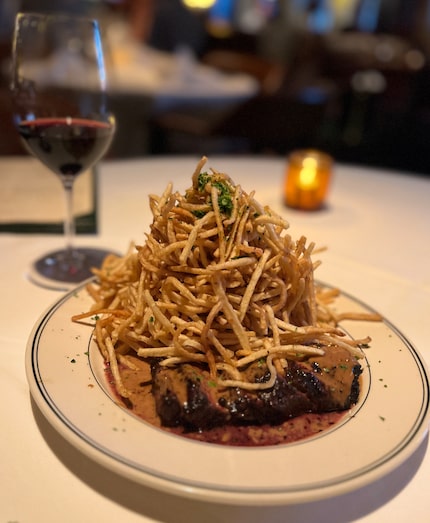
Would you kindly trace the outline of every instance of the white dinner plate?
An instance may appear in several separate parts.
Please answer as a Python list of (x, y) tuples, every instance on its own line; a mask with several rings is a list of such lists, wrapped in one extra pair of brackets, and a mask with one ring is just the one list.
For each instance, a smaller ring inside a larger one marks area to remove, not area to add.
[[(117, 404), (105, 379), (103, 361), (93, 340), (91, 326), (71, 322), (71, 316), (87, 310), (93, 302), (82, 285), (61, 299), (40, 318), (29, 339), (26, 356), (26, 371), (32, 395), (41, 411), (60, 434), (89, 457), (123, 476), (151, 487), (186, 497), (217, 502), (253, 505), (299, 503), (342, 494), (366, 485), (391, 471), (410, 456), (427, 434), (429, 419), (429, 381), (423, 361), (411, 343), (388, 321), (376, 322), (346, 321), (341, 324), (349, 335), (359, 338), (370, 335), (373, 343), (365, 351), (364, 369), (359, 403), (334, 428), (309, 439), (285, 445), (261, 447), (232, 447), (193, 441), (156, 428), (139, 419)], [(369, 307), (343, 293), (335, 306), (341, 311), (370, 311)]]

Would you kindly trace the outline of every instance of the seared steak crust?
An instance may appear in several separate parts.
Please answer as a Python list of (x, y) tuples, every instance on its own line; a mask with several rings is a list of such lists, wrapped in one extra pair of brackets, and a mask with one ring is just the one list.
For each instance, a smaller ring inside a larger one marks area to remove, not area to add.
[[(153, 382), (152, 387), (157, 412), (163, 425), (167, 427), (182, 427), (187, 431), (205, 430), (224, 425), (277, 425), (291, 418), (307, 413), (319, 413), (346, 410), (357, 402), (359, 393), (359, 377), (362, 371), (361, 364), (344, 349), (333, 348), (329, 355), (311, 358), (305, 361), (289, 361), (288, 366), (283, 375), (279, 374), (273, 387), (266, 390), (250, 391), (239, 387), (223, 388), (212, 382), (208, 372), (195, 364), (184, 364), (174, 368), (165, 368), (154, 362), (152, 369)], [(247, 371), (254, 382), (265, 382), (270, 378), (267, 368), (255, 362)]]

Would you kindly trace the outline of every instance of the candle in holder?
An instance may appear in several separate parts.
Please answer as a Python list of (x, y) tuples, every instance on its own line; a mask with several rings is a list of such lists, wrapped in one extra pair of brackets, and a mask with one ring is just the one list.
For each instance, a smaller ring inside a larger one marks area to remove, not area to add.
[(332, 174), (333, 160), (331, 156), (325, 153), (315, 150), (298, 150), (293, 152), (289, 155), (285, 181), (285, 193), (284, 191), (285, 203), (290, 207), (306, 210), (315, 210), (321, 208), (325, 202)]

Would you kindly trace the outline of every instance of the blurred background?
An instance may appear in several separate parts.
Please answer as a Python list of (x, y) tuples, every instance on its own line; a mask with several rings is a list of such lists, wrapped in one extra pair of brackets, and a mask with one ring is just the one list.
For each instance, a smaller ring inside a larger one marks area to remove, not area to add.
[(342, 162), (378, 166), (426, 174), (430, 173), (430, 0), (91, 0), (0, 0), (0, 155), (25, 155), (12, 124), (12, 112), (8, 89), (12, 29), (17, 11), (61, 11), (96, 16), (100, 21), (112, 60), (110, 94), (119, 129), (109, 155), (120, 158), (167, 154), (248, 154), (285, 155), (294, 148), (313, 147), (326, 151)]

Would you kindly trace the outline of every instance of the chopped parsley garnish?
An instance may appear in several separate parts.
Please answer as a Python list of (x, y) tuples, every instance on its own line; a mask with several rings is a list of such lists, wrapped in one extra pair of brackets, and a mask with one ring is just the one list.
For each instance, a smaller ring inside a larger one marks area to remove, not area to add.
[(203, 192), (204, 191), (207, 184), (210, 180), (211, 176), (206, 172), (201, 172), (198, 177), (198, 188), (199, 192)]
[(206, 211), (199, 210), (195, 210), (191, 212), (198, 218), (202, 218), (206, 215)]
[[(209, 184), (214, 187), (218, 190), (218, 204), (220, 211), (228, 216), (230, 216), (233, 209), (233, 190), (228, 183), (223, 180), (219, 180), (213, 175), (211, 175), (206, 172), (201, 172), (198, 177), (198, 192), (204, 192), (207, 184)], [(199, 218), (199, 211), (195, 211), (194, 214)]]
[(224, 183), (216, 181), (211, 184), (217, 188), (219, 193), (218, 198), (218, 204), (221, 212), (229, 216), (230, 216), (233, 209), (233, 204), (231, 192), (229, 187)]

